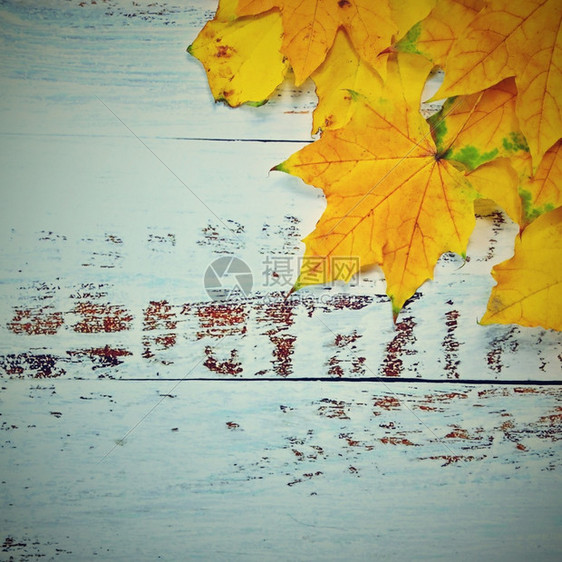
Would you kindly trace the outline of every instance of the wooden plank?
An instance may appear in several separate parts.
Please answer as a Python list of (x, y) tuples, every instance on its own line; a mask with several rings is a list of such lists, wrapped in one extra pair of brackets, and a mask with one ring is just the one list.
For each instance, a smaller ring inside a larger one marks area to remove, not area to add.
[[(282, 303), (295, 277), (302, 248), (301, 240), (324, 205), (315, 190), (298, 187), (287, 177), (265, 178), (262, 171), (283, 158), (284, 143), (221, 144), (221, 160), (226, 168), (216, 168), (212, 159), (216, 143), (188, 143), (160, 141), (154, 145), (180, 177), (190, 177), (189, 187), (213, 209), (213, 215), (135, 139), (84, 139), (79, 142), (10, 137), (6, 145), (4, 171), (22, 187), (13, 211), (18, 220), (4, 222), (3, 262), (8, 265), (1, 289), (1, 369), (9, 376), (73, 376), (142, 377), (227, 376), (393, 376), (480, 379), (559, 379), (562, 350), (562, 338), (556, 332), (508, 326), (478, 326), (493, 282), (489, 274), (492, 265), (509, 255), (515, 228), (498, 214), (479, 219), (466, 264), (454, 256), (445, 256), (437, 266), (435, 282), (426, 284), (406, 308), (394, 328), (380, 272), (362, 275), (356, 286), (319, 287), (298, 293)], [(254, 282), (252, 293), (242, 302), (212, 303), (203, 286), (205, 271), (214, 260), (232, 252), (252, 267)], [(86, 200), (74, 208), (60, 204), (74, 186), (73, 162), (98, 150), (90, 166), (85, 162), (80, 177)], [(25, 170), (16, 156), (24, 152), (34, 159), (49, 159), (51, 170), (41, 166)], [(49, 195), (33, 202), (36, 186), (44, 181)], [(39, 232), (35, 220), (47, 222)], [(238, 201), (254, 201), (253, 208)]]
[[(1, 371), (8, 376), (148, 377), (221, 376), (394, 376), (481, 379), (509, 378), (551, 380), (560, 376), (562, 340), (557, 333), (513, 327), (478, 327), (492, 283), (488, 272), (493, 264), (509, 256), (516, 228), (499, 214), (479, 219), (467, 263), (448, 255), (438, 264), (435, 283), (425, 285), (402, 315), (396, 330), (392, 324), (381, 272), (363, 275), (356, 287), (315, 288), (294, 296), (282, 311), (273, 312), (293, 283), (303, 247), (300, 239), (312, 229), (324, 206), (322, 194), (283, 174), (268, 174), (268, 170), (300, 146), (291, 142), (221, 142), (184, 139), (307, 139), (313, 97), (310, 84), (303, 94), (287, 86), (266, 107), (231, 109), (211, 103), (201, 65), (183, 52), (213, 8), (213, 2), (197, 2), (188, 8), (166, 5), (114, 3), (110, 5), (53, 2), (39, 9), (27, 3), (9, 4), (2, 14), (7, 37), (3, 77), (6, 90), (2, 108), (2, 167), (6, 186), (12, 186), (2, 223), (4, 263), (8, 264), (1, 289)], [(233, 312), (211, 303), (201, 283), (209, 263), (225, 253), (235, 253), (251, 267), (255, 286), (249, 301), (234, 305)], [(47, 44), (51, 57), (39, 58), (38, 43)]]
[(177, 385), (159, 382), (94, 381), (12, 381), (2, 389), (2, 456), (5, 468), (2, 475), (3, 533), (29, 546), (4, 548), (9, 554), (35, 553), (71, 559), (131, 559), (231, 559), (368, 560), (375, 550), (382, 559), (449, 559), (455, 553), (463, 559), (555, 559), (561, 550), (559, 485), (560, 481), (561, 391), (525, 387), (488, 389), (445, 385), (436, 390), (423, 385), (350, 383), (185, 382)]

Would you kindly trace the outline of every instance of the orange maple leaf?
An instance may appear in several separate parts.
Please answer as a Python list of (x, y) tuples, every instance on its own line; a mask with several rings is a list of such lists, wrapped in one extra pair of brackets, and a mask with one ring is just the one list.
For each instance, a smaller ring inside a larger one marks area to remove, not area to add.
[(562, 2), (558, 0), (490, 0), (489, 4), (478, 14), (452, 45), (448, 56), (444, 83), (435, 95), (434, 99), (478, 92), (510, 76), (515, 76), (518, 93), (516, 107), (520, 125), (529, 145), (535, 171), (545, 152), (561, 137), (562, 127)]
[(313, 232), (305, 238), (306, 248), (304, 259), (322, 258), (322, 275), (310, 276), (308, 271), (301, 271), (296, 288), (326, 280), (341, 279), (348, 281), (355, 271), (334, 267), (334, 259), (357, 258), (362, 267), (380, 263), (386, 277), (388, 294), (391, 298), (395, 318), (406, 301), (422, 283), (433, 276), (433, 269), (440, 255), (449, 250), (463, 255), (475, 222), (473, 208), (475, 193), (464, 179), (464, 175), (446, 160), (436, 147), (427, 124), (419, 112), (421, 89), (431, 66), (420, 69), (419, 57), (400, 54), (397, 60), (389, 60), (385, 95), (377, 101), (358, 100), (355, 112), (345, 127), (326, 131), (319, 140), (297, 152), (275, 169), (301, 177), (307, 183), (322, 188), (327, 198), (327, 208)]
[(562, 247), (559, 242), (562, 237), (562, 206), (541, 216), (531, 224), (516, 238), (514, 257), (494, 267), (492, 273), (497, 285), (493, 288), (486, 313), (481, 320), (481, 324), (499, 323), (506, 324), (515, 323), (525, 326), (541, 326), (548, 329), (562, 330)]
[[(384, 74), (384, 59), (378, 58), (378, 54), (386, 48), (412, 25), (427, 15), (435, 3), (435, 0), (417, 0), (411, 3), (404, 0), (382, 0), (375, 3), (371, 0), (238, 0), (237, 12), (239, 16), (250, 16), (259, 14), (275, 8), (282, 12), (284, 33), (282, 51), (288, 58), (294, 71), (296, 85), (302, 84), (323, 62), (334, 41), (338, 28), (345, 28), (359, 56)], [(406, 3), (409, 9), (403, 8)]]

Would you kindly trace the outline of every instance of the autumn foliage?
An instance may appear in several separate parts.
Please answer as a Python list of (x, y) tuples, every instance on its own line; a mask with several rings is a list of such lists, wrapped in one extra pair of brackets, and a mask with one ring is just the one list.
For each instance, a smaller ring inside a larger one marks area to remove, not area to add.
[[(298, 85), (311, 78), (319, 100), (313, 116), (312, 131), (321, 137), (274, 168), (293, 175), (324, 191), (328, 204), (314, 231), (305, 238), (307, 257), (359, 256), (362, 266), (379, 265), (384, 272), (395, 319), (404, 304), (425, 281), (432, 278), (435, 264), (445, 251), (464, 255), (475, 223), (474, 201), (481, 198), (494, 200), (520, 227), (511, 259), (493, 268), (494, 288), (481, 323), (515, 323), (561, 330), (562, 324), (562, 3), (558, 0), (274, 0), (220, 0), (215, 18), (206, 24), (188, 51), (203, 63), (214, 98), (232, 105), (263, 104), (290, 73)], [(419, 110), (427, 77), (438, 68), (444, 70), (444, 80), (434, 99), (445, 99), (441, 110), (426, 120)], [(322, 278), (349, 280), (356, 271), (344, 268), (332, 271), (326, 259)], [(302, 274), (294, 285), (296, 289), (316, 281)]]

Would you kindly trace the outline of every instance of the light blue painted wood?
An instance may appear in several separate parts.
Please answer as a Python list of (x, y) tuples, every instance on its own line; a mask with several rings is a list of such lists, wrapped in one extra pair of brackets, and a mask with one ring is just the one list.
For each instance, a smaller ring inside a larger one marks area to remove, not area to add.
[[(435, 281), (424, 286), (393, 327), (380, 271), (362, 275), (356, 287), (314, 288), (280, 306), (302, 254), (301, 238), (313, 228), (325, 205), (321, 193), (288, 176), (267, 171), (308, 141), (314, 96), (309, 83), (301, 93), (288, 85), (264, 107), (231, 109), (212, 102), (201, 66), (184, 51), (215, 6), (206, 0), (181, 5), (118, 1), (91, 3), (24, 0), (1, 3), (0, 169), (2, 174), (0, 320), (0, 380), (2, 556), (121, 560), (140, 559), (268, 560), (475, 559), (560, 559), (560, 391), (555, 387), (523, 385), (526, 380), (559, 380), (562, 343), (559, 333), (508, 326), (478, 327), (491, 287), (490, 267), (509, 256), (516, 228), (499, 214), (478, 219), (466, 264), (449, 255), (438, 263)], [(251, 266), (255, 287), (247, 300), (227, 307), (210, 301), (203, 285), (204, 271), (216, 258), (234, 253)], [(360, 382), (360, 378), (381, 377), (421, 378), (420, 382)], [(290, 382), (282, 379), (343, 377), (357, 382)], [(521, 381), (521, 385), (461, 384), (472, 381)]]

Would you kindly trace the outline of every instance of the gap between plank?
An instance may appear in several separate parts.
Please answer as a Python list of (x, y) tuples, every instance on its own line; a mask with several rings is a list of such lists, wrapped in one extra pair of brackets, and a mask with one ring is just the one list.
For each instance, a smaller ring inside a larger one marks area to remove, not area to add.
[[(510, 379), (506, 380), (488, 379), (481, 380), (477, 379), (430, 379), (390, 377), (367, 377), (359, 378), (343, 377), (339, 378), (327, 377), (303, 377), (281, 378), (270, 377), (256, 378), (243, 377), (235, 378), (218, 378), (204, 377), (182, 378), (166, 378), (106, 378), (97, 380), (107, 380), (123, 382), (172, 382), (176, 381), (185, 382), (279, 382), (283, 383), (308, 382), (353, 383), (374, 383), (381, 382), (385, 383), (430, 384), (450, 384), (480, 386), (494, 385), (499, 386), (562, 386), (562, 381), (554, 380), (516, 380)], [(86, 379), (73, 379), (77, 380), (88, 380)]]

